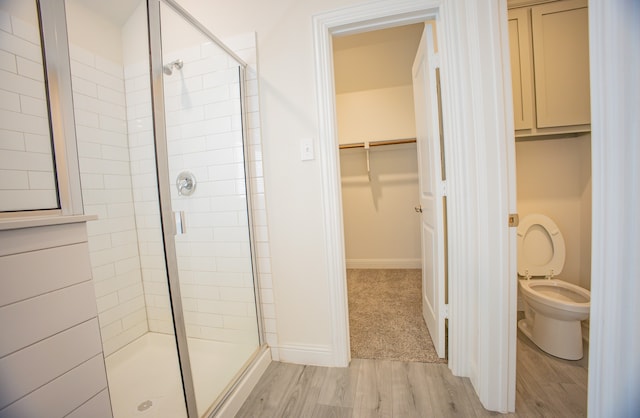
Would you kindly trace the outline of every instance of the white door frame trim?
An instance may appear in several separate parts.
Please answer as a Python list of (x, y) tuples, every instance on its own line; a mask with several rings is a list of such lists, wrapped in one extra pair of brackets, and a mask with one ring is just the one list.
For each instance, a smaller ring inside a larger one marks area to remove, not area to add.
[(640, 245), (640, 225), (637, 212), (640, 205), (640, 180), (637, 167), (640, 151), (637, 140), (640, 127), (635, 111), (640, 107), (640, 82), (637, 76), (640, 58), (637, 52), (640, 38), (640, 28), (637, 24), (640, 14), (637, 2), (620, 0), (608, 2), (596, 0), (589, 0), (589, 21), (592, 148), (592, 245), (591, 298), (588, 385), (588, 415), (593, 417), (608, 416), (637, 416), (640, 406), (637, 396), (640, 391), (640, 359), (638, 352), (640, 345), (640, 310), (637, 299), (640, 294), (640, 263), (637, 252)]
[[(420, 0), (398, 1), (386, 0), (332, 11), (313, 16), (314, 47), (316, 68), (316, 90), (318, 94), (319, 142), (319, 158), (321, 162), (322, 188), (325, 242), (325, 254), (329, 280), (331, 327), (335, 366), (347, 367), (350, 360), (350, 353), (346, 280), (346, 268), (339, 160), (333, 64), (332, 37), (386, 28), (420, 22), (434, 16), (433, 8), (425, 7), (425, 2)], [(438, 2), (432, 1), (433, 6), (437, 6)]]
[(487, 409), (505, 412), (515, 409), (515, 268), (510, 244), (515, 235), (507, 226), (507, 219), (515, 201), (509, 178), (514, 162), (513, 124), (507, 36), (506, 1), (488, 2), (481, 0), (379, 0), (320, 14), (313, 16), (313, 26), (319, 132), (319, 159), (321, 170), (325, 252), (328, 277), (330, 320), (334, 366), (347, 366), (350, 359), (344, 242), (332, 54), (332, 37), (412, 23), (436, 17), (442, 73), (443, 110), (448, 186), (449, 291), (449, 367), (454, 374), (470, 377), (482, 403)]

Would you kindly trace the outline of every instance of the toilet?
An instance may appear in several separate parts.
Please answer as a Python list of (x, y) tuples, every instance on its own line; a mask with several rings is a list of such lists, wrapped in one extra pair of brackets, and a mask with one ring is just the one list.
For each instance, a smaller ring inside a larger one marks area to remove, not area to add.
[(562, 234), (553, 220), (543, 214), (529, 214), (520, 223), (517, 230), (518, 276), (522, 276), (519, 281), (525, 308), (525, 318), (518, 321), (518, 328), (542, 350), (554, 356), (569, 360), (580, 360), (583, 356), (583, 350), (581, 321), (588, 318), (590, 306), (590, 291), (575, 285), (553, 277), (562, 272), (565, 260), (565, 244)]

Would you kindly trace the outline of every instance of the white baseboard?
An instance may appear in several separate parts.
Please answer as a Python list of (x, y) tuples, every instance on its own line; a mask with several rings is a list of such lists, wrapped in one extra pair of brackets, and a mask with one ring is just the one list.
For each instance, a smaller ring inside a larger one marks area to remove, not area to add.
[(268, 348), (260, 353), (249, 369), (218, 411), (215, 416), (218, 418), (230, 418), (235, 417), (238, 412), (259, 380), (262, 376), (271, 362), (271, 355), (270, 348)]
[(271, 353), (271, 357), (272, 361), (280, 361), (279, 349), (276, 347), (270, 347)]
[(422, 266), (420, 258), (415, 259), (346, 259), (346, 267), (349, 269), (420, 269)]
[(327, 346), (301, 345), (288, 345), (278, 347), (280, 361), (288, 363), (331, 367), (335, 367), (337, 363), (334, 357), (332, 350)]

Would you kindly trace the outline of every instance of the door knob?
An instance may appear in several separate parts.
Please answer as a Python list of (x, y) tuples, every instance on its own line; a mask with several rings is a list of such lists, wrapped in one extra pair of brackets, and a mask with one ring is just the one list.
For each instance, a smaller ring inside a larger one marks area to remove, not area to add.
[(421, 205), (416, 206), (414, 208), (415, 212), (422, 213), (422, 209)]

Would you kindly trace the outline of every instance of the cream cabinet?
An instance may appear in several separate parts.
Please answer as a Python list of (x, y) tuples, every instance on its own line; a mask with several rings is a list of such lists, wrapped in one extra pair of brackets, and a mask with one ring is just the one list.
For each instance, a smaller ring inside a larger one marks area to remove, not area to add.
[(509, 2), (509, 32), (514, 108), (515, 136), (520, 137), (586, 132), (590, 131), (589, 57), (588, 34), (588, 17), (587, 0), (563, 0), (519, 7), (524, 1)]

